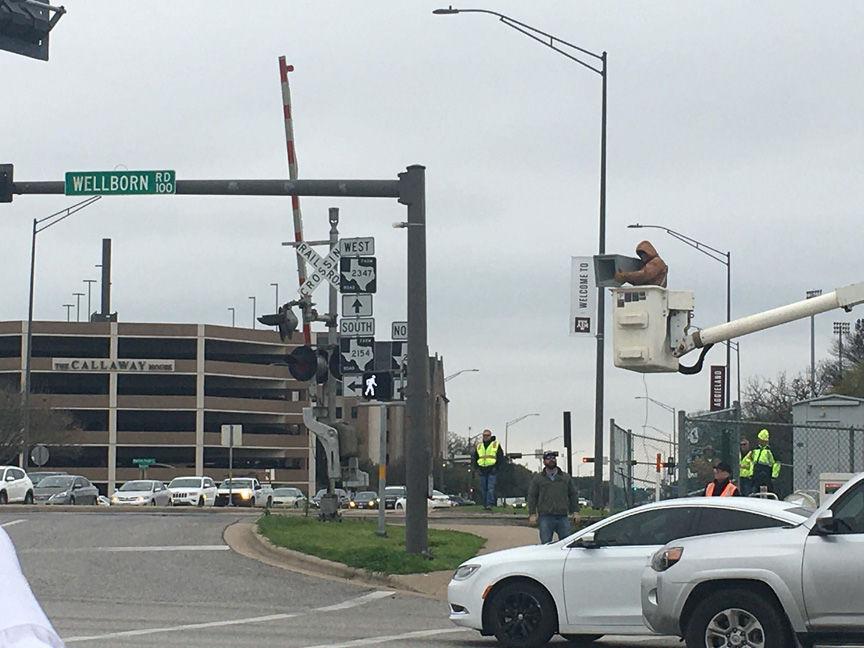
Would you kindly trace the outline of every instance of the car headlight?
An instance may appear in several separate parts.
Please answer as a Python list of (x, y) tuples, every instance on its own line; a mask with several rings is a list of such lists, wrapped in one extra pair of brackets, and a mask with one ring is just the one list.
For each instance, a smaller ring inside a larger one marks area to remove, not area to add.
[(119, 500), (117, 496), (115, 495), (113, 495), (110, 500), (111, 502), (115, 504), (118, 503)]
[(138, 502), (142, 502), (146, 501), (147, 498), (143, 496), (137, 496), (134, 501)]
[(679, 562), (683, 555), (684, 547), (672, 547), (658, 550), (653, 556), (651, 560), (651, 568), (658, 572), (662, 572), (667, 570), (678, 562)]
[(480, 569), (480, 565), (474, 564), (465, 564), (457, 568), (453, 576), (453, 580), (466, 580), (472, 576)]
[(248, 489), (244, 489), (239, 491), (238, 496), (242, 499), (248, 499), (252, 497), (252, 491)]

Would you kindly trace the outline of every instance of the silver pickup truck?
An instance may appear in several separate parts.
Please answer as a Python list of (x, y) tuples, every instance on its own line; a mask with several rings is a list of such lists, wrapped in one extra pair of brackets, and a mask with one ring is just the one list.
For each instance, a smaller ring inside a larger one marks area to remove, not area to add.
[(688, 648), (790, 648), (794, 646), (864, 646), (864, 473), (855, 476), (803, 523), (795, 526), (705, 536), (673, 541), (657, 552), (642, 575), (642, 610), (645, 623), (657, 633), (684, 637)]

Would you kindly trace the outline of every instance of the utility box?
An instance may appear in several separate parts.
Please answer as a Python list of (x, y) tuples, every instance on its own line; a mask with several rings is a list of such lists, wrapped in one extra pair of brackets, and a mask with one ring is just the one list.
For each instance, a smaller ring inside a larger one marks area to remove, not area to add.
[(687, 291), (672, 291), (656, 286), (639, 286), (613, 289), (614, 314), (613, 349), (615, 366), (643, 373), (678, 372), (679, 359), (673, 355), (673, 351), (685, 336), (691, 319), (694, 306), (693, 292)]

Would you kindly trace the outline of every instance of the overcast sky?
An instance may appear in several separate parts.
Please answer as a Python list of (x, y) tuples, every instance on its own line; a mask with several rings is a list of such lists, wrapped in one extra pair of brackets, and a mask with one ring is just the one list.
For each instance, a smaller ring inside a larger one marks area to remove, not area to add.
[[(528, 412), (540, 413), (511, 428), (510, 451), (528, 451), (561, 433), (562, 410), (573, 410), (576, 450), (593, 453), (595, 343), (567, 337), (570, 256), (597, 252), (600, 113), (600, 77), (484, 15), (432, 16), (435, 2), (280, 2), (65, 0), (67, 12), (51, 35), (51, 61), (44, 63), (0, 51), (0, 162), (14, 162), (17, 180), (59, 180), (70, 170), (175, 169), (179, 179), (286, 177), (287, 171), (277, 58), (284, 54), (296, 68), (291, 78), (301, 178), (393, 178), (410, 163), (427, 166), (430, 351), (444, 356), (446, 371), (479, 368), (448, 383), (450, 429), (462, 434), (489, 426), (503, 437), (504, 421)], [(864, 5), (856, 2), (585, 2), (532, 0), (473, 5), (502, 12), (593, 51), (609, 51), (607, 252), (629, 254), (642, 237), (628, 223), (661, 223), (733, 254), (733, 317), (798, 300), (811, 288), (829, 289), (862, 279), (861, 251), (864, 84)], [(65, 320), (64, 307), (98, 272), (102, 236), (114, 244), (114, 305), (122, 321), (167, 321), (230, 324), (229, 307), (236, 307), (238, 325), (251, 326), (251, 295), (258, 296), (259, 314), (276, 302), (270, 282), (279, 282), (283, 299), (296, 290), (296, 262), (279, 242), (294, 238), (289, 199), (151, 196), (105, 199), (39, 237), (35, 317)], [(391, 229), (405, 208), (387, 199), (302, 199), (305, 233), (312, 239), (327, 235), (327, 207), (339, 206), (344, 236), (375, 235), (380, 277), (375, 307), (379, 340), (388, 337), (391, 320), (405, 318), (405, 230)], [(605, 416), (636, 430), (647, 424), (669, 431), (671, 415), (634, 397), (644, 394), (688, 411), (708, 407), (708, 374), (643, 376), (613, 368), (608, 344)], [(30, 222), (77, 201), (63, 196), (21, 196), (1, 208), (4, 288), (0, 319), (26, 319)], [(650, 237), (670, 267), (670, 288), (695, 290), (697, 325), (717, 324), (725, 318), (725, 267), (658, 231)], [(809, 323), (799, 322), (745, 338), (741, 344), (742, 378), (803, 370), (809, 364)], [(833, 320), (852, 321), (862, 313), (833, 312), (817, 318), (817, 355), (827, 353)], [(707, 361), (721, 365), (724, 353), (718, 346)]]

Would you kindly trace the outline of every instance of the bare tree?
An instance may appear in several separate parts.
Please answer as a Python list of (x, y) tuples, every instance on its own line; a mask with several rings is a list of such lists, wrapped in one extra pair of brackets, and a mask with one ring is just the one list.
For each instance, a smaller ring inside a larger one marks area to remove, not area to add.
[(811, 394), (811, 389), (809, 379), (803, 372), (791, 378), (787, 377), (786, 372), (782, 372), (773, 379), (768, 379), (760, 377), (750, 378), (745, 386), (742, 407), (744, 419), (772, 422), (792, 423), (792, 407), (794, 403), (809, 398)]
[[(73, 418), (67, 412), (51, 409), (48, 405), (46, 395), (32, 394), (30, 400), (30, 431), (29, 446), (41, 443), (49, 445), (65, 445), (70, 443), (77, 427)], [(24, 449), (24, 440), (23, 429), (24, 421), (22, 396), (20, 392), (6, 388), (0, 388), (0, 463), (11, 463)]]

